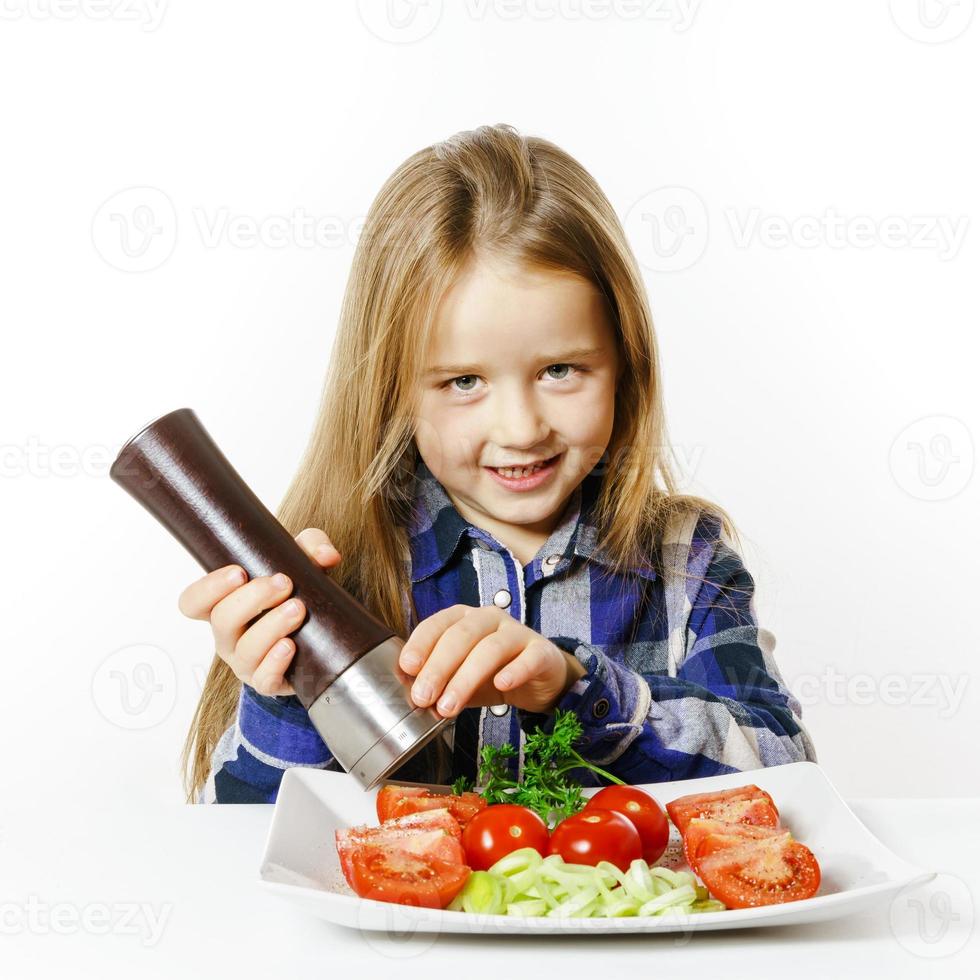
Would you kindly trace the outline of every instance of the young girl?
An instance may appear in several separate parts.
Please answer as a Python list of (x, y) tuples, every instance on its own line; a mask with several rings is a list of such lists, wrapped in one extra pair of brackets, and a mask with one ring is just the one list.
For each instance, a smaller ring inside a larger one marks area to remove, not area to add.
[[(499, 124), (461, 133), (414, 154), (392, 174), (373, 203), (355, 252), (319, 414), (305, 457), (276, 515), (314, 561), (407, 640), (399, 665), (415, 678), (411, 697), (454, 721), (391, 778), (447, 784), (462, 775), (475, 779), (483, 745), (513, 744), (512, 771), (520, 776), (524, 734), (551, 725), (556, 710), (574, 710), (584, 729), (580, 753), (629, 783), (684, 779), (817, 758), (796, 701), (773, 660), (774, 636), (756, 623), (753, 579), (738, 556), (736, 527), (721, 506), (678, 492), (669, 457), (657, 348), (642, 279), (613, 206), (583, 167), (554, 144)], [(228, 566), (196, 580), (179, 596), (182, 613), (211, 623), (216, 652), (183, 752), (188, 802), (274, 802), (286, 767), (340, 768), (284, 678), (306, 610), (283, 574), (249, 580), (240, 566)], [(583, 785), (597, 785), (590, 770), (575, 770)]]

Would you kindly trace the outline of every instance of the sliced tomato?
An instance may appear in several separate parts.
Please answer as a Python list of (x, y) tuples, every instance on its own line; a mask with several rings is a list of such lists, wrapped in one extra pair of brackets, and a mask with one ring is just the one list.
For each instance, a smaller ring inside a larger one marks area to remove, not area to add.
[(758, 840), (747, 840), (699, 857), (699, 875), (711, 894), (730, 908), (742, 908), (784, 903), (809, 898), (818, 890), (821, 878), (819, 865), (813, 853), (804, 845), (787, 835)]
[(465, 792), (461, 794), (449, 794), (448, 799), (450, 812), (464, 828), (469, 821), (479, 813), (486, 809), (487, 805), (486, 799), (478, 793), (472, 792)]
[(433, 809), (448, 808), (450, 812), (463, 826), (486, 806), (486, 800), (480, 795), (474, 792), (465, 792), (461, 794), (435, 793), (425, 788), (385, 785), (379, 792), (376, 799), (376, 808), (380, 822), (414, 813)]
[[(396, 802), (391, 810), (393, 818), (434, 809), (447, 808), (455, 817), (460, 804), (452, 802), (454, 798), (448, 794), (429, 794), (424, 796), (403, 797)], [(467, 821), (477, 811), (470, 803), (469, 807), (464, 806), (464, 810), (467, 814)]]
[(666, 804), (667, 813), (683, 835), (689, 822), (696, 817), (708, 817), (731, 822), (773, 827), (779, 827), (779, 814), (772, 797), (753, 783), (746, 786), (711, 793), (686, 795)]
[(445, 861), (429, 855), (411, 853), (399, 847), (369, 843), (356, 846), (351, 855), (351, 886), (357, 895), (363, 898), (429, 908), (445, 908), (461, 889), (470, 873), (470, 869), (464, 864)]
[(378, 792), (376, 798), (376, 809), (378, 820), (382, 823), (391, 818), (400, 815), (393, 812), (396, 805), (402, 798), (425, 797), (431, 795), (430, 791), (421, 787), (411, 787), (392, 784), (386, 784)]
[[(396, 843), (413, 837), (409, 850), (420, 852), (431, 846), (433, 855), (448, 860), (464, 860), (460, 842), (461, 830), (459, 823), (449, 812), (446, 807), (412, 814), (388, 820), (378, 826), (361, 825), (335, 831), (335, 838), (342, 869), (350, 883), (350, 854), (356, 844), (372, 841)], [(455, 842), (457, 846), (453, 846), (448, 842)]]
[(585, 809), (562, 820), (552, 831), (549, 843), (549, 854), (559, 854), (565, 863), (596, 865), (601, 861), (609, 861), (625, 872), (633, 860), (642, 857), (642, 845), (639, 833), (629, 819), (614, 811), (596, 807)]
[(501, 858), (515, 850), (531, 846), (543, 856), (548, 854), (549, 832), (546, 824), (538, 814), (526, 807), (515, 804), (493, 804), (477, 814), (466, 826), (463, 832), (462, 841), (468, 865), (474, 870), (488, 870)]
[(707, 853), (748, 840), (758, 840), (791, 835), (784, 829), (729, 822), (710, 818), (694, 818), (688, 824), (683, 839), (683, 850), (688, 864), (696, 873), (698, 859)]
[(335, 840), (341, 867), (346, 878), (351, 884), (351, 855), (356, 847), (364, 843), (387, 844), (403, 848), (411, 853), (424, 854), (455, 863), (465, 863), (465, 853), (461, 841), (461, 832), (458, 822), (443, 808), (387, 821), (378, 827), (360, 826), (335, 831)]
[(665, 851), (669, 838), (669, 824), (664, 810), (654, 798), (643, 790), (633, 786), (612, 785), (604, 788), (589, 798), (585, 810), (597, 807), (615, 811), (626, 817), (636, 827), (641, 839), (643, 859), (649, 863), (655, 863)]
[(367, 826), (351, 828), (351, 830), (375, 830), (380, 828), (409, 830), (417, 828), (425, 830), (442, 829), (456, 837), (461, 836), (461, 828), (459, 822), (452, 815), (447, 807), (441, 807), (407, 814), (403, 816), (388, 819), (376, 827)]

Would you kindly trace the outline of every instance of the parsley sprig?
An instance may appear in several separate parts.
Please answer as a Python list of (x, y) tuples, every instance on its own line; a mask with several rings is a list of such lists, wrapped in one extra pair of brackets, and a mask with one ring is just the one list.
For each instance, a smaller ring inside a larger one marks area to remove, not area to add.
[[(538, 813), (549, 825), (584, 808), (586, 802), (581, 785), (565, 775), (574, 768), (586, 768), (615, 784), (624, 785), (623, 781), (583, 758), (574, 747), (584, 729), (574, 712), (558, 710), (552, 732), (546, 733), (539, 727), (525, 738), (523, 776), (521, 781), (514, 781), (505, 761), (516, 754), (514, 745), (483, 746), (478, 772), (482, 793), (488, 804), (499, 803), (513, 803), (526, 806)], [(458, 794), (472, 788), (472, 780), (462, 776), (453, 783), (453, 792)]]

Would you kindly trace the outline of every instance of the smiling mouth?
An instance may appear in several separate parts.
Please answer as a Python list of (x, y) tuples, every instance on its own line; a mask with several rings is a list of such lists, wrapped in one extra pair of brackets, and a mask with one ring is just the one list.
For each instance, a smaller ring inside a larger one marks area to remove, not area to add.
[(539, 461), (533, 464), (517, 467), (486, 467), (493, 470), (502, 476), (509, 478), (517, 478), (530, 475), (540, 470), (549, 466), (558, 460), (562, 453)]

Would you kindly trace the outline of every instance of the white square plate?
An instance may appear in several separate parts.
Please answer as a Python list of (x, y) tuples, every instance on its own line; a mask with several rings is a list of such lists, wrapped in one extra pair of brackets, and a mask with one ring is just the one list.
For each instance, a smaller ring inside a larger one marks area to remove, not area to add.
[[(262, 886), (331, 922), (367, 930), (409, 930), (425, 932), (519, 933), (609, 933), (678, 932), (813, 922), (833, 918), (877, 904), (909, 884), (928, 882), (937, 873), (912, 865), (892, 852), (862, 824), (815, 762), (802, 762), (706, 778), (641, 785), (663, 805), (686, 794), (720, 790), (753, 783), (770, 792), (779, 810), (782, 823), (817, 856), (823, 877), (817, 894), (810, 899), (763, 907), (672, 917), (571, 918), (565, 919), (474, 914), (405, 906), (358, 898), (343, 879), (334, 842), (334, 830), (357, 824), (376, 824), (375, 790), (365, 791), (349, 774), (293, 766), (284, 773), (260, 869)], [(676, 828), (671, 825), (671, 839), (659, 865), (686, 869)], [(583, 789), (587, 797), (598, 791), (596, 787)], [(448, 788), (430, 785), (434, 791)]]

